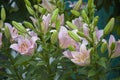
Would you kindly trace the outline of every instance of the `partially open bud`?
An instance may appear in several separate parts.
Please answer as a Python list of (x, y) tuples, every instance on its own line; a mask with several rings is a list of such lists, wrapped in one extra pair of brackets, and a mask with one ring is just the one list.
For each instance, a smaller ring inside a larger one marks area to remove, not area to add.
[(80, 16), (80, 13), (79, 12), (75, 10), (71, 10), (71, 13), (75, 15), (76, 16)]
[(38, 10), (39, 13), (44, 14), (46, 11), (47, 10), (37, 5), (34, 5), (34, 7), (37, 11)]
[(51, 18), (51, 21), (54, 22), (56, 21), (58, 16), (59, 10), (58, 8), (54, 10)]
[(31, 29), (34, 30), (34, 28), (32, 24), (30, 22), (24, 21), (23, 23), (25, 26), (26, 27)]
[(105, 35), (109, 34), (112, 30), (114, 25), (115, 19), (116, 18), (111, 18), (110, 20), (104, 29), (104, 33)]
[(103, 44), (102, 42), (101, 48), (101, 52), (104, 53), (107, 49), (107, 43), (105, 41)]
[(7, 39), (10, 40), (11, 36), (11, 34), (9, 29), (6, 25), (5, 28), (4, 33)]
[(51, 43), (53, 44), (57, 42), (58, 40), (58, 32), (56, 31), (54, 31), (51, 36)]
[(27, 32), (25, 28), (20, 24), (15, 21), (12, 21), (13, 26), (19, 31), (23, 33), (26, 33)]
[(73, 10), (79, 10), (82, 3), (82, 0), (79, 0), (74, 7)]
[(26, 5), (28, 12), (32, 15), (34, 15), (34, 10), (30, 7), (27, 5)]
[(3, 20), (3, 22), (6, 18), (6, 13), (4, 8), (2, 6), (1, 11), (1, 20)]
[(77, 29), (77, 26), (68, 21), (66, 23), (68, 26), (69, 27), (72, 29)]
[(80, 42), (80, 39), (78, 35), (71, 31), (68, 31), (69, 36), (73, 38), (71, 39), (73, 39), (78, 42)]

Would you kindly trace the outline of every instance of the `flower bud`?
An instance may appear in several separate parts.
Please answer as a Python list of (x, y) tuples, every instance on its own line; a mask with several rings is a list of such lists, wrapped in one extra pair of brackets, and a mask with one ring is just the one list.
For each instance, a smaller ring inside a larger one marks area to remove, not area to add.
[(59, 9), (58, 8), (54, 10), (52, 16), (51, 17), (51, 21), (54, 22), (57, 20), (58, 12), (59, 14)]
[(82, 0), (79, 0), (74, 7), (73, 10), (79, 10), (82, 3)]
[(32, 15), (34, 15), (34, 10), (30, 7), (27, 5), (26, 5), (28, 12)]
[(73, 32), (72, 31), (68, 31), (69, 36), (76, 41), (79, 42), (80, 40), (79, 36)]
[(112, 42), (111, 46), (110, 47), (111, 50), (113, 51), (115, 48), (115, 42)]
[(79, 12), (75, 10), (71, 10), (71, 13), (75, 15), (76, 16), (80, 16), (80, 13)]
[(3, 20), (3, 22), (6, 18), (6, 13), (4, 8), (2, 6), (1, 13), (1, 20)]
[(23, 23), (25, 26), (26, 27), (31, 29), (34, 30), (34, 28), (32, 24), (30, 22), (24, 21)]
[(27, 32), (25, 28), (20, 24), (15, 21), (12, 21), (13, 26), (19, 31), (23, 33), (26, 33)]
[(104, 53), (107, 49), (107, 43), (105, 41), (101, 46), (101, 52)]
[(69, 27), (72, 29), (77, 29), (77, 26), (68, 21), (66, 23), (68, 26)]
[(71, 46), (68, 46), (68, 49), (71, 51), (75, 51), (75, 47)]
[(26, 5), (30, 7), (31, 5), (30, 1), (28, 0), (24, 0)]
[(85, 11), (86, 10), (82, 10), (82, 16), (83, 20), (87, 23), (89, 23), (89, 20), (87, 15)]
[(5, 27), (4, 33), (7, 39), (9, 40), (11, 37), (9, 28), (6, 26)]
[(81, 37), (85, 37), (85, 34), (82, 32), (78, 31), (77, 34)]
[(53, 44), (57, 42), (58, 38), (58, 32), (56, 31), (54, 31), (51, 36), (51, 43)]
[(104, 33), (105, 35), (109, 34), (112, 30), (114, 25), (115, 19), (116, 18), (111, 18), (110, 20), (104, 29)]
[(0, 30), (3, 26), (3, 22), (4, 21), (0, 20)]
[(46, 11), (47, 10), (37, 5), (34, 5), (34, 7), (37, 11), (38, 10), (39, 13), (44, 14)]
[(99, 16), (96, 16), (93, 20), (92, 25), (93, 23), (94, 29), (96, 25), (97, 27)]

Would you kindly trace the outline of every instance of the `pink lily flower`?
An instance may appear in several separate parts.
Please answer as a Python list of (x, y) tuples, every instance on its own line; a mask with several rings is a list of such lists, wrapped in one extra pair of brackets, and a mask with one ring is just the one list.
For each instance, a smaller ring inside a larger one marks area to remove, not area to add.
[(36, 43), (35, 43), (38, 38), (34, 37), (33, 37), (30, 39), (26, 38), (28, 37), (19, 36), (18, 39), (18, 43), (15, 43), (10, 46), (10, 48), (11, 48), (16, 51), (23, 55), (32, 55), (34, 52), (36, 47)]
[(80, 50), (78, 51), (71, 51), (73, 52), (67, 51), (63, 52), (64, 56), (68, 58), (74, 63), (80, 66), (86, 66), (90, 64), (90, 50), (87, 50), (86, 48), (86, 44), (81, 44), (80, 46)]
[(62, 48), (67, 48), (69, 46), (74, 46), (75, 47), (76, 46), (76, 42), (68, 35), (68, 30), (63, 26), (61, 26), (60, 31), (58, 35), (60, 46)]

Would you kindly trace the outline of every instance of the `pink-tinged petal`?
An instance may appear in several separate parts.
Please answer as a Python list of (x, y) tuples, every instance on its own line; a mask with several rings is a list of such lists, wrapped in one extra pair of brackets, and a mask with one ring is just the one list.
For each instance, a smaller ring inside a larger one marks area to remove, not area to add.
[(112, 35), (110, 35), (109, 42), (109, 48), (113, 42), (114, 44), (115, 42), (116, 41), (114, 36)]
[(2, 45), (2, 33), (0, 33), (0, 49)]
[(65, 51), (63, 52), (64, 56), (70, 59), (74, 58), (73, 57), (70, 51), (66, 50), (68, 51)]
[(83, 31), (86, 36), (89, 36), (89, 29), (87, 24), (85, 22), (83, 25)]
[(96, 30), (96, 34), (98, 41), (99, 41), (103, 34), (103, 30)]
[(10, 29), (8, 30), (12, 30), (12, 26), (8, 23), (5, 23), (5, 27), (6, 26)]
[(87, 54), (88, 52), (85, 44), (81, 44), (80, 48), (80, 52), (84, 54)]
[(20, 52), (19, 47), (19, 45), (17, 44), (13, 44), (9, 47), (18, 52)]
[(120, 56), (120, 41), (117, 41), (116, 44), (114, 52), (111, 57), (112, 58), (114, 58)]
[(76, 19), (72, 20), (72, 23), (78, 27), (79, 28), (81, 28), (83, 25), (82, 18), (80, 17), (78, 18), (74, 18)]
[(58, 16), (58, 20), (60, 21), (60, 25), (63, 26), (64, 24), (64, 14), (62, 14)]

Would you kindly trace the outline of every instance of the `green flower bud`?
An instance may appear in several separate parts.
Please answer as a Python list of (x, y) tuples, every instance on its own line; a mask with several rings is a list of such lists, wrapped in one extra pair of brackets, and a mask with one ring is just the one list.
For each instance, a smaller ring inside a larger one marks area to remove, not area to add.
[(69, 36), (74, 40), (77, 42), (80, 42), (80, 39), (78, 35), (71, 31), (68, 31)]
[(82, 16), (83, 20), (87, 23), (89, 23), (89, 20), (87, 15), (85, 11), (86, 10), (82, 10)]
[(111, 46), (110, 47), (111, 50), (113, 51), (115, 48), (115, 42), (112, 42)]
[(54, 10), (52, 16), (51, 17), (51, 21), (54, 22), (56, 21), (58, 16), (59, 10), (58, 8)]
[(34, 30), (34, 28), (32, 24), (30, 22), (24, 21), (23, 23), (25, 26), (26, 27), (31, 29)]
[(78, 31), (77, 34), (81, 37), (85, 37), (85, 34), (82, 32)]
[(93, 4), (93, 0), (88, 0), (88, 10), (91, 11), (91, 10), (94, 5)]
[(0, 20), (0, 30), (3, 26), (3, 22), (4, 21)]
[(68, 46), (68, 49), (71, 51), (75, 51), (75, 47), (71, 46)]
[(66, 23), (68, 26), (69, 27), (72, 29), (77, 29), (77, 26), (68, 21)]
[(28, 12), (32, 15), (34, 15), (34, 10), (30, 7), (27, 5), (26, 5)]
[(60, 26), (60, 21), (58, 19), (55, 24), (57, 32), (58, 30), (59, 32)]
[(30, 1), (28, 0), (24, 0), (26, 5), (30, 7), (31, 5)]
[(71, 10), (71, 13), (75, 15), (76, 16), (80, 16), (80, 13), (79, 12), (75, 10)]
[(74, 7), (73, 10), (79, 10), (82, 3), (82, 0), (79, 0)]
[(37, 11), (38, 10), (39, 13), (44, 14), (46, 11), (47, 10), (37, 5), (34, 5), (34, 7)]
[(26, 33), (27, 32), (25, 28), (20, 24), (15, 21), (12, 21), (13, 26), (19, 31), (23, 33)]
[(92, 25), (93, 23), (94, 29), (96, 25), (97, 26), (99, 18), (99, 16), (96, 16), (93, 20)]
[(57, 42), (58, 38), (58, 32), (56, 31), (54, 31), (51, 36), (51, 43), (53, 44)]
[(104, 53), (107, 49), (107, 43), (105, 41), (103, 44), (102, 42), (101, 48), (101, 52)]
[(9, 28), (6, 26), (5, 27), (4, 33), (7, 39), (9, 40), (11, 37)]
[(6, 13), (4, 8), (2, 6), (1, 13), (1, 20), (3, 20), (3, 22), (6, 18)]
[(111, 18), (110, 20), (104, 29), (104, 33), (105, 35), (109, 34), (112, 30), (114, 25), (115, 19), (116, 18)]

